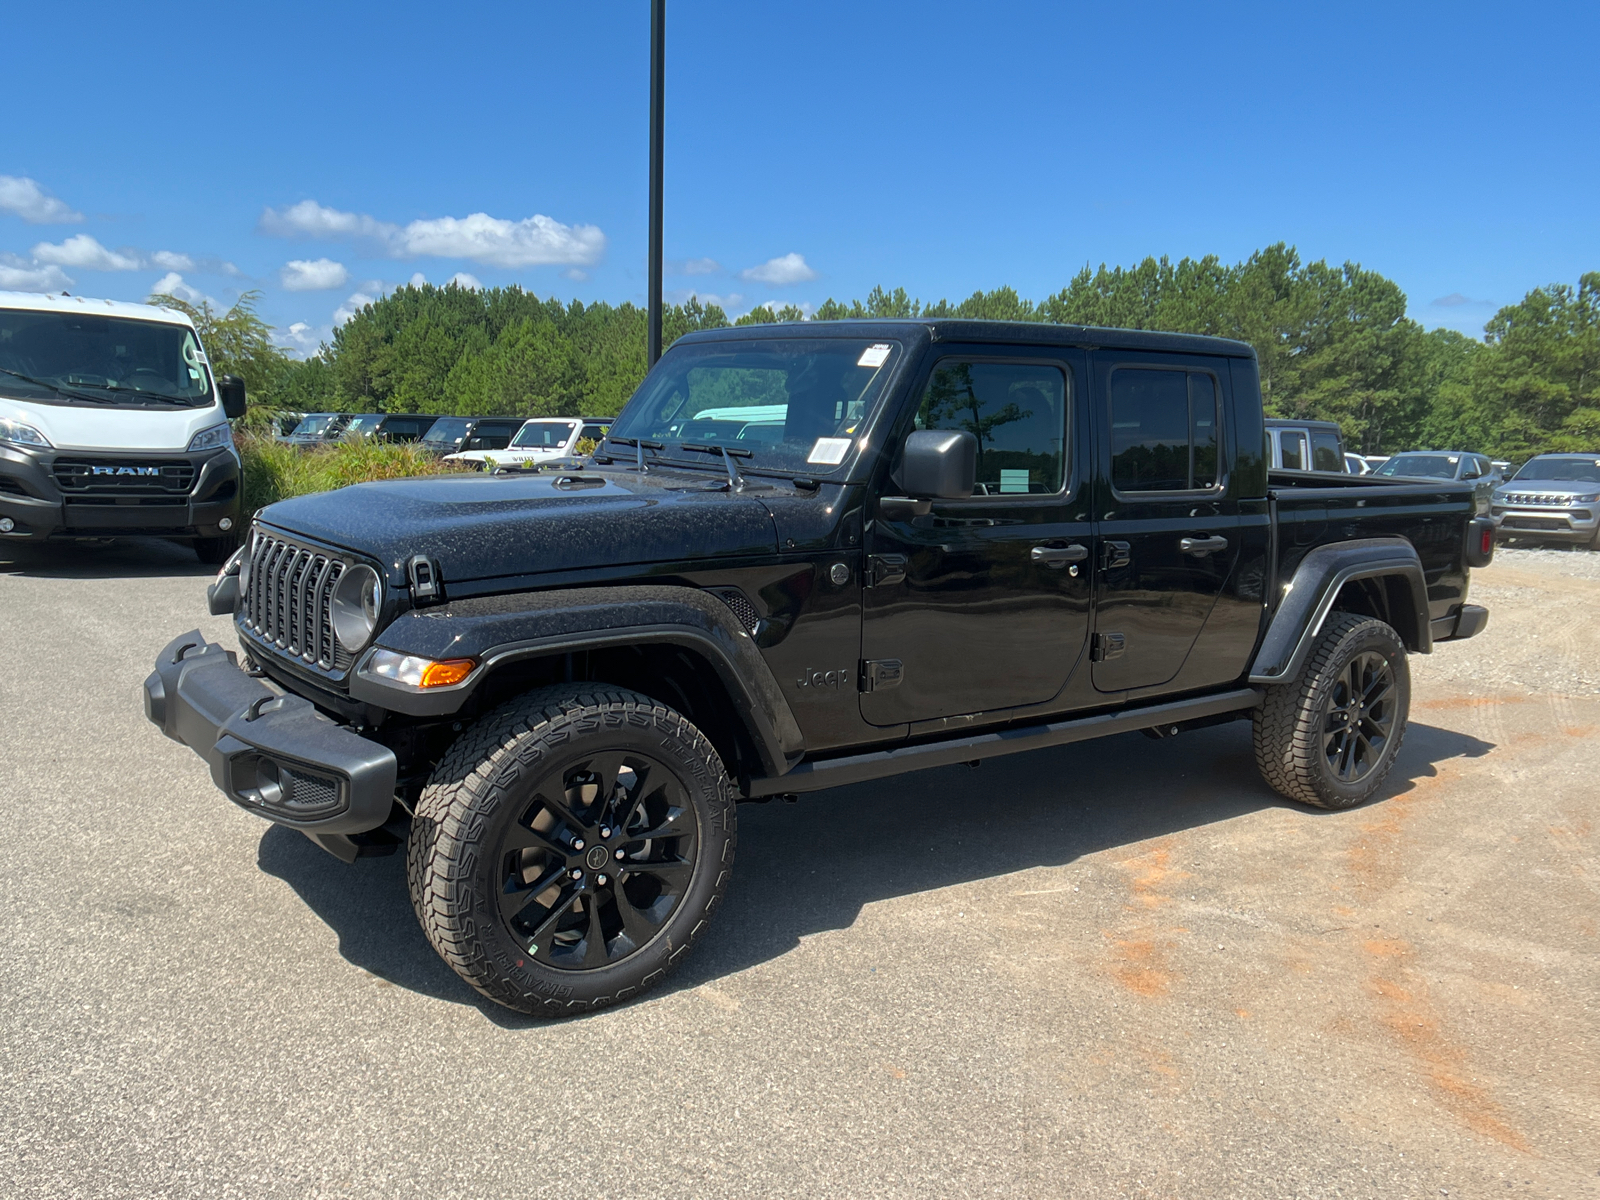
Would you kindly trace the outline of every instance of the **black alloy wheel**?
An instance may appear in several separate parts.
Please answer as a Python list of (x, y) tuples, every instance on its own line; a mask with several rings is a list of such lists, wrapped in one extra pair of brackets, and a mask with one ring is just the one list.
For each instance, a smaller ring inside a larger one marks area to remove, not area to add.
[(1343, 784), (1356, 785), (1382, 762), (1395, 721), (1396, 684), (1393, 671), (1384, 656), (1374, 651), (1364, 651), (1351, 658), (1327, 693), (1328, 700), (1324, 725), (1324, 756), (1333, 775)]
[(640, 950), (660, 933), (682, 900), (695, 866), (700, 842), (697, 819), (683, 785), (666, 765), (642, 754), (605, 752), (585, 756), (552, 772), (532, 787), (532, 800), (504, 834), (499, 910), (513, 937), (522, 942), (534, 960), (560, 970), (591, 970), (609, 965)]
[(451, 968), (487, 998), (518, 1011), (546, 1015), (577, 1013), (632, 998), (660, 981), (702, 933), (730, 877), (736, 838), (735, 794), (722, 760), (707, 738), (683, 715), (645, 695), (598, 682), (534, 690), (481, 717), (454, 741), (420, 795), (407, 843), (407, 871), (413, 905), (430, 943)]

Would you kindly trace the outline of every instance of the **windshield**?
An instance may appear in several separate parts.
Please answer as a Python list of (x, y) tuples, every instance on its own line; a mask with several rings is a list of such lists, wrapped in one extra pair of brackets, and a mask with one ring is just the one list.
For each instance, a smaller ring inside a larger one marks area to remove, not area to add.
[(193, 330), (186, 325), (96, 315), (91, 312), (50, 312), (0, 309), (0, 390), (15, 398), (50, 404), (104, 404), (135, 407), (179, 405), (198, 407), (213, 402), (208, 364)]
[(1454, 479), (1461, 456), (1403, 454), (1392, 457), (1382, 464), (1374, 473), (1385, 476), (1421, 477), (1447, 479)]
[(336, 418), (336, 414), (313, 414), (304, 418), (294, 428), (289, 436), (300, 437), (322, 436), (328, 429)]
[(1536, 457), (1524, 465), (1514, 476), (1515, 480), (1537, 480), (1600, 483), (1600, 457), (1590, 458)]
[(343, 436), (352, 436), (369, 435), (375, 432), (383, 418), (383, 414), (364, 414), (352, 416), (343, 431)]
[(558, 449), (563, 448), (578, 422), (560, 421), (530, 421), (520, 429), (510, 444), (511, 448)]
[(671, 349), (610, 429), (610, 439), (638, 439), (661, 444), (657, 452), (678, 461), (722, 465), (698, 454), (695, 448), (726, 448), (741, 459), (741, 469), (828, 474), (842, 464), (875, 405), (901, 350), (897, 343), (857, 339), (774, 339), (761, 341), (706, 343)]
[(466, 435), (470, 427), (469, 421), (459, 418), (443, 417), (434, 423), (421, 440), (425, 445), (451, 447), (459, 443)]

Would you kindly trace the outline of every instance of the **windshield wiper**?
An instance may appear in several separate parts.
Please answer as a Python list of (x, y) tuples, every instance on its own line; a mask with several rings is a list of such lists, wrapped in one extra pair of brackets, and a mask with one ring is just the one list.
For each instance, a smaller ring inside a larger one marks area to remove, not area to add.
[(646, 448), (656, 451), (663, 449), (663, 443), (656, 441), (641, 439), (614, 437), (607, 435), (606, 440), (619, 445), (633, 445), (636, 450), (636, 469), (640, 474), (648, 472), (648, 467), (645, 462), (643, 452)]
[(730, 488), (735, 491), (743, 491), (746, 486), (746, 481), (739, 472), (733, 460), (734, 456), (753, 459), (753, 452), (743, 448), (731, 449), (721, 444), (709, 445), (682, 443), (679, 448), (686, 451), (721, 454), (728, 474)]
[(5, 374), (51, 391), (59, 396), (82, 399), (97, 403), (110, 403), (114, 401), (43, 380), (8, 368), (0, 368), (0, 374)]

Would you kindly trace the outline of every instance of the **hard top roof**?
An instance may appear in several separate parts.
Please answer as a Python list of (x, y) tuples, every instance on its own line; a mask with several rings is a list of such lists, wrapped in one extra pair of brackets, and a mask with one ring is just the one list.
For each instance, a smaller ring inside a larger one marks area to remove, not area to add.
[(1189, 334), (1043, 323), (939, 318), (891, 319), (860, 319), (771, 323), (692, 332), (678, 339), (674, 345), (779, 338), (840, 338), (887, 337), (911, 341), (991, 343), (1184, 352), (1254, 358), (1256, 353), (1250, 343), (1224, 338)]
[(0, 291), (0, 309), (61, 312), (88, 313), (180, 325), (193, 328), (192, 320), (179, 310), (146, 304), (58, 294)]

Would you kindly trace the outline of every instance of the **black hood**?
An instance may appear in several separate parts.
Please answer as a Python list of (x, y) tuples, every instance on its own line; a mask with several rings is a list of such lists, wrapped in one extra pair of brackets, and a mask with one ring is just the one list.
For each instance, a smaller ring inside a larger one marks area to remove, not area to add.
[(773, 554), (778, 546), (770, 509), (753, 495), (716, 490), (718, 480), (709, 473), (664, 470), (640, 477), (630, 472), (586, 470), (564, 474), (448, 475), (368, 483), (279, 502), (262, 511), (262, 521), (284, 531), (372, 557), (388, 565), (397, 583), (410, 557), (421, 553), (437, 561), (444, 583), (609, 566)]

